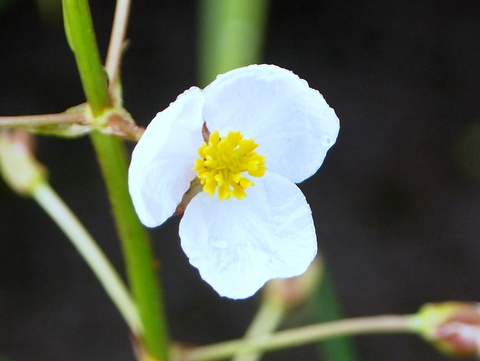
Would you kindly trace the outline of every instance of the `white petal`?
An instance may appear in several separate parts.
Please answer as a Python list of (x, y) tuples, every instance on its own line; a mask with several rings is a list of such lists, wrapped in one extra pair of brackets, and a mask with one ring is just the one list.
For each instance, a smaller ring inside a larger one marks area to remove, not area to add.
[(168, 108), (157, 114), (148, 126), (145, 132), (133, 151), (129, 172), (129, 190), (137, 213), (143, 224), (149, 227), (154, 227), (161, 224), (172, 215), (195, 176), (193, 168), (198, 148), (203, 142), (201, 130), (203, 125), (202, 110), (204, 99), (201, 89), (193, 87), (179, 96)]
[(220, 76), (204, 90), (205, 96), (204, 118), (210, 131), (218, 130), (222, 136), (232, 130), (242, 132), (246, 138), (254, 138), (259, 145), (257, 153), (266, 155), (266, 165), (270, 171), (280, 174), (296, 183), (300, 182), (314, 174), (322, 164), (328, 150), (335, 142), (339, 131), (339, 121), (333, 110), (328, 105), (321, 94), (316, 90), (309, 88), (308, 83), (290, 71), (271, 65), (252, 65), (247, 67), (236, 69)]
[(198, 268), (202, 278), (212, 286), (220, 295), (236, 299), (245, 298), (252, 295), (270, 279), (296, 276), (303, 273), (314, 258), (317, 248), (315, 231), (310, 208), (301, 192), (294, 183), (276, 174), (268, 173), (261, 178), (255, 180), (256, 185), (247, 189), (248, 196), (240, 201), (234, 198), (220, 202), (216, 195), (212, 197), (204, 192), (197, 195), (187, 207), (179, 228), (182, 248), (189, 258), (192, 265)]

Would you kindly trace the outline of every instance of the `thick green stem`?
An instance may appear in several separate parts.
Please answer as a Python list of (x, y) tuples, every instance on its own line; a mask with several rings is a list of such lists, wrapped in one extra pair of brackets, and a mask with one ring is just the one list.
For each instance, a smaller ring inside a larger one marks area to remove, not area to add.
[[(142, 324), (144, 331), (139, 341), (143, 349), (139, 350), (140, 357), (145, 360), (168, 360), (167, 335), (160, 290), (154, 265), (153, 254), (148, 235), (138, 219), (128, 192), (127, 179), (127, 159), (123, 142), (93, 130), (91, 137), (107, 188), (125, 259), (129, 282)], [(100, 60), (87, 0), (63, 0), (66, 33), (70, 46), (74, 52), (87, 100), (91, 110), (92, 122), (99, 118), (110, 105), (106, 74)]]
[(143, 342), (148, 353), (157, 360), (167, 360), (167, 336), (160, 290), (154, 266), (152, 250), (148, 235), (138, 219), (129, 195), (127, 185), (127, 166), (125, 149), (122, 142), (116, 139), (97, 132), (92, 132), (91, 138), (97, 153), (98, 161), (101, 166), (110, 199), (126, 262), (127, 273), (138, 310), (144, 329)]
[(110, 101), (108, 93), (108, 84), (107, 77), (101, 62), (96, 42), (94, 30), (89, 7), (87, 0), (63, 0), (64, 25), (69, 44), (75, 56), (86, 98), (94, 117), (100, 115), (104, 109), (110, 106)]

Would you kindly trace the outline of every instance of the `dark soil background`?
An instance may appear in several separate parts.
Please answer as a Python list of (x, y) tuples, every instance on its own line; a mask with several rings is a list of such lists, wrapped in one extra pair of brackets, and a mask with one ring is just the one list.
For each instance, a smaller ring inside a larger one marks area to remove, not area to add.
[[(347, 316), (414, 312), (425, 302), (457, 299), (480, 300), (480, 177), (480, 0), (333, 1), (309, 0), (272, 0), (264, 61), (291, 69), (322, 92), (341, 120), (341, 133), (319, 173), (301, 185), (312, 207), (321, 250), (329, 264)], [(102, 360), (133, 361), (127, 328), (86, 265), (58, 229), (33, 201), (16, 196), (0, 181), (0, 357), (15, 361)], [(0, 115), (34, 114), (59, 112), (84, 101), (73, 58), (65, 39), (62, 25), (52, 13), (43, 13), (33, 2), (17, 0), (2, 8), (0, 15)], [(195, 68), (196, 1), (150, 1), (134, 1), (129, 31), (130, 47), (125, 57), (123, 71), (126, 107), (141, 125), (146, 125), (156, 112), (166, 107), (180, 92), (197, 83)], [(195, 343), (213, 342), (241, 336), (259, 302), (257, 298), (237, 302), (219, 298), (199, 277), (180, 250), (177, 232), (178, 219), (152, 231), (161, 269), (171, 333), (175, 339)], [(38, 157), (49, 169), (51, 183), (84, 222), (120, 270), (122, 262), (103, 187), (88, 138), (72, 140), (38, 137)], [(369, 336), (355, 339), (362, 360), (447, 360), (413, 336)], [(91, 1), (102, 53), (106, 50), (114, 7), (113, 1)], [(315, 351), (310, 347), (268, 355), (267, 360), (316, 360)], [(307, 317), (301, 322), (314, 322)]]

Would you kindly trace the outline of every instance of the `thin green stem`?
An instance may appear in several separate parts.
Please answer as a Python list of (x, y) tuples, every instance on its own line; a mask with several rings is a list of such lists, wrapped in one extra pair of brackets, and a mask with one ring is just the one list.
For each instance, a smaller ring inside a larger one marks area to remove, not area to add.
[(108, 85), (107, 77), (101, 62), (96, 40), (88, 2), (87, 0), (63, 0), (64, 23), (68, 41), (74, 53), (79, 71), (82, 84), (88, 103), (94, 117), (99, 116), (104, 110), (110, 106), (110, 101), (108, 93)]
[(286, 308), (285, 303), (280, 298), (276, 297), (268, 297), (261, 305), (256, 314), (246, 333), (245, 332), (245, 337), (251, 337), (263, 335), (270, 333), (278, 327), (285, 314)]
[[(264, 338), (271, 334), (277, 329), (288, 312), (304, 303), (310, 296), (315, 287), (321, 269), (319, 260), (314, 260), (306, 272), (299, 276), (286, 279), (275, 279), (268, 282), (262, 290), (262, 302), (259, 309), (245, 335), (246, 339), (256, 338), (260, 337)], [(263, 352), (259, 351), (255, 352), (244, 352), (241, 349), (235, 357), (233, 361), (256, 361), (261, 359)]]
[(112, 265), (87, 231), (68, 207), (50, 186), (47, 182), (42, 182), (36, 184), (32, 191), (31, 195), (62, 230), (69, 239), (97, 277), (107, 293), (122, 315), (129, 326), (134, 335), (140, 335), (142, 329), (139, 317), (136, 308), (126, 287)]
[(261, 336), (225, 342), (184, 351), (182, 361), (194, 361), (219, 360), (228, 358), (240, 351), (245, 352), (254, 352), (274, 350), (278, 350), (320, 341), (347, 335), (379, 334), (396, 333), (416, 333), (417, 331), (414, 326), (414, 315), (386, 315), (382, 316), (367, 317), (352, 319), (348, 319), (319, 324), (283, 331), (270, 335)]
[(129, 15), (131, 4), (131, 0), (118, 0), (116, 4), (115, 14), (113, 24), (106, 61), (105, 67), (109, 77), (110, 83), (109, 85), (110, 89), (110, 94), (112, 94), (114, 87), (116, 83), (122, 56)]
[(144, 332), (142, 340), (149, 355), (156, 360), (167, 360), (167, 333), (161, 294), (153, 260), (153, 253), (148, 235), (145, 229), (139, 221), (134, 209), (127, 187), (127, 170), (126, 153), (123, 143), (117, 139), (107, 136), (96, 131), (92, 131), (91, 138), (97, 153), (98, 161), (101, 166), (111, 203), (112, 209), (126, 262), (127, 273), (143, 326)]
[[(245, 334), (245, 338), (248, 338), (264, 336), (270, 334), (276, 330), (280, 324), (286, 312), (286, 305), (283, 299), (274, 295), (271, 296), (267, 295), (263, 300), (253, 320)], [(233, 361), (256, 361), (261, 358), (262, 354), (261, 352), (252, 352), (245, 354), (241, 350), (233, 359)]]
[(62, 113), (57, 113), (55, 114), (29, 115), (21, 116), (0, 116), (0, 128), (25, 127), (33, 126), (50, 125), (73, 123), (85, 123), (85, 116), (80, 113), (76, 114)]
[(267, 16), (268, 0), (201, 0), (199, 11), (199, 76), (201, 85), (205, 85), (212, 81), (217, 74), (223, 73), (232, 69), (254, 63), (260, 60), (264, 41)]

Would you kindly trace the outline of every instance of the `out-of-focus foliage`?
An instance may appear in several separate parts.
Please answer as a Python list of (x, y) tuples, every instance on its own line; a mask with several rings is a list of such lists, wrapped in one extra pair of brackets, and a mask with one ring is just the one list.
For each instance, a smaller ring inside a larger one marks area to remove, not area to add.
[(480, 181), (480, 123), (476, 122), (464, 129), (463, 133), (459, 136), (455, 145), (454, 153), (454, 157), (457, 165), (460, 169), (464, 173), (477, 181)]
[(62, 24), (62, 2), (59, 0), (37, 0), (36, 2), (38, 10), (42, 19), (46, 24), (53, 25), (57, 26)]

